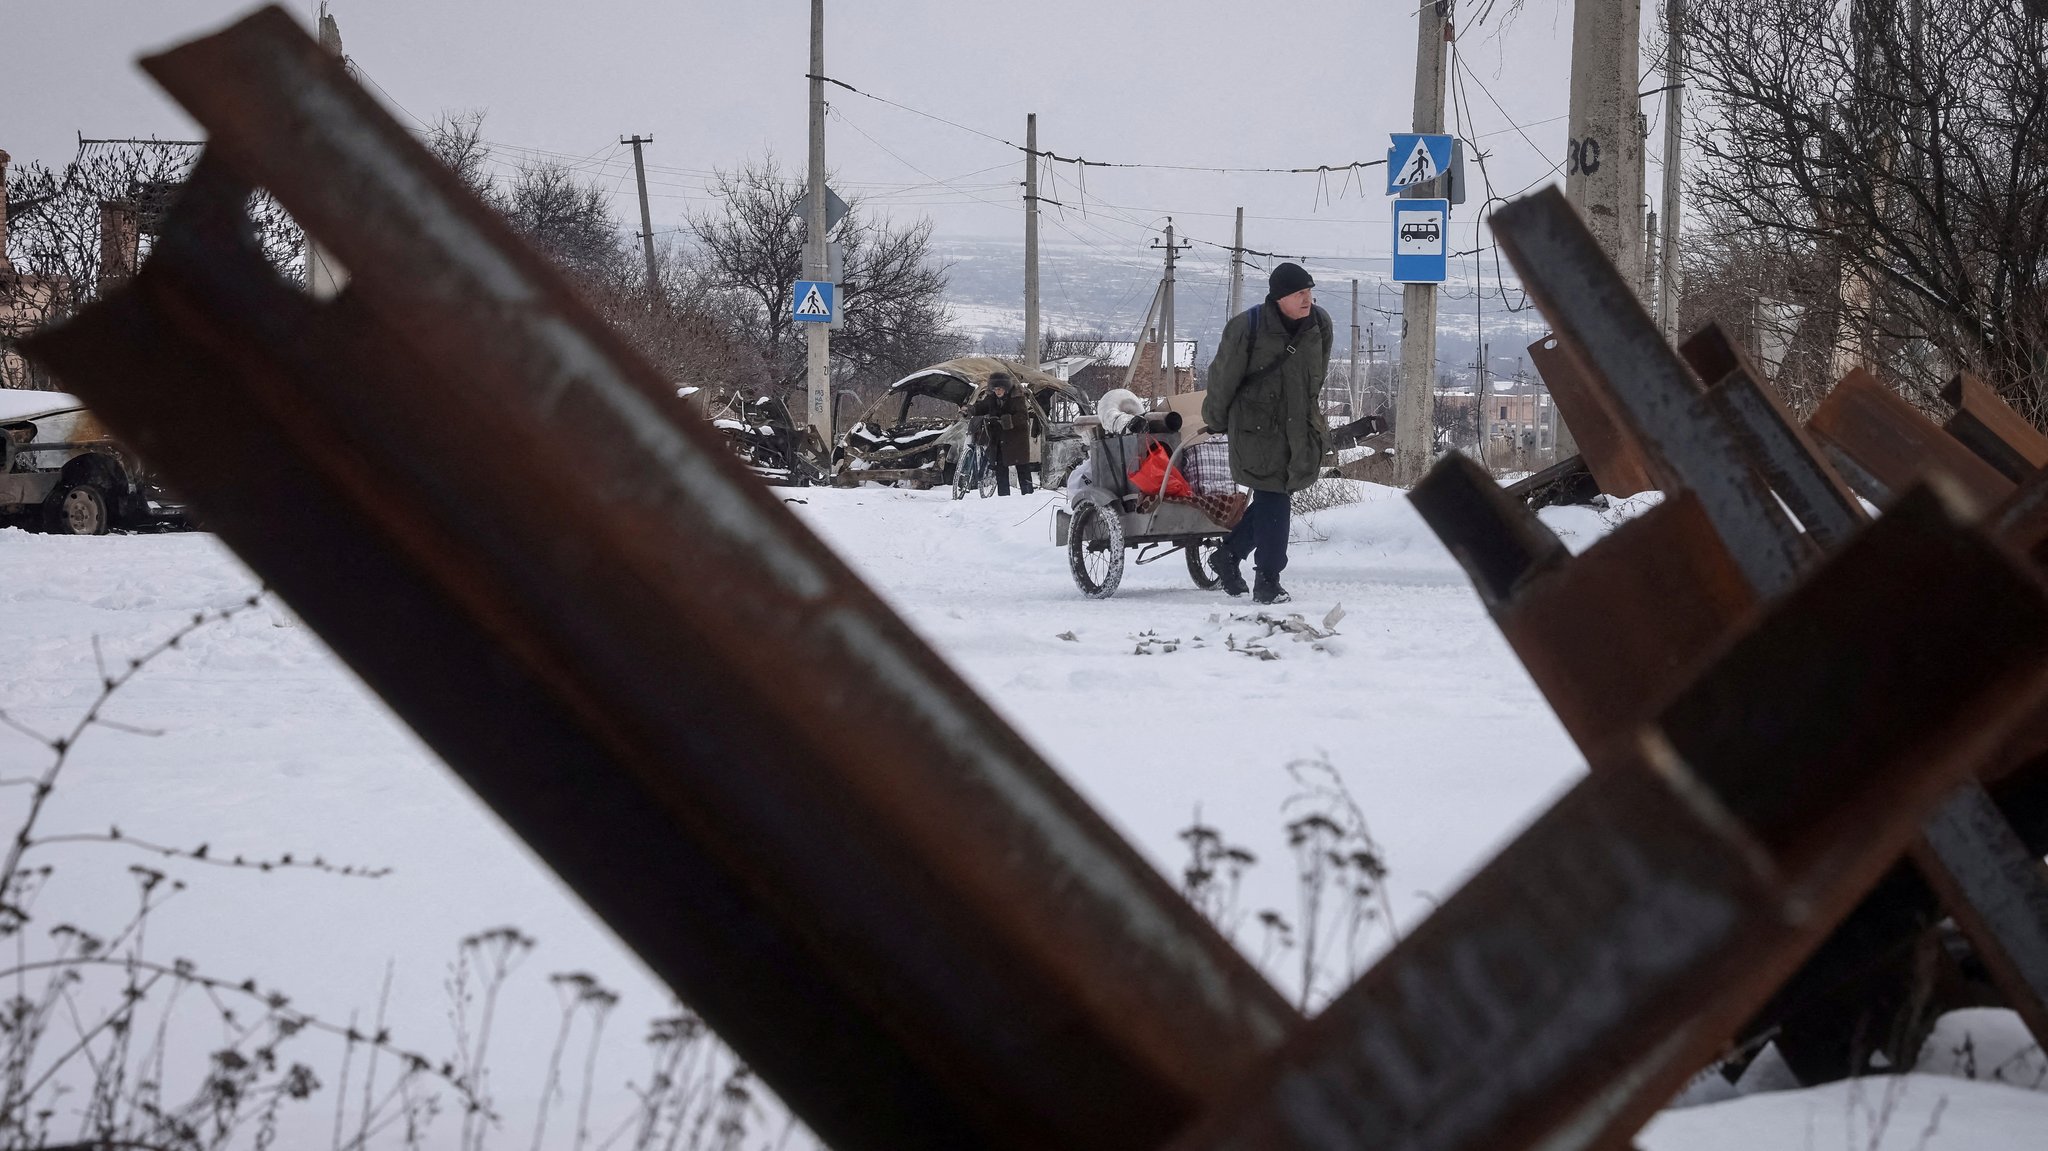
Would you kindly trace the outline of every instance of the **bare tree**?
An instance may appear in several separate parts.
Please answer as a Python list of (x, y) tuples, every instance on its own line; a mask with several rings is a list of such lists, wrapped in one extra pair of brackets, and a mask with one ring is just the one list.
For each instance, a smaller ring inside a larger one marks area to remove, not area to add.
[(489, 169), (491, 150), (481, 133), (486, 114), (481, 108), (457, 112), (443, 110), (425, 133), (424, 142), (430, 151), (453, 171), (463, 184), (488, 202), (496, 203), (500, 196)]
[(502, 206), (509, 223), (559, 266), (585, 282), (603, 282), (626, 257), (620, 225), (612, 213), (607, 193), (593, 182), (582, 180), (567, 166), (551, 161), (536, 161), (520, 166), (504, 190)]
[[(140, 268), (199, 153), (198, 146), (173, 142), (87, 142), (61, 171), (33, 162), (9, 174), (6, 205), (8, 254), (18, 274), (0, 282), (0, 350), (65, 315)], [(280, 275), (294, 282), (304, 281), (303, 232), (267, 191), (251, 195), (249, 215), (267, 258)], [(43, 387), (50, 382), (33, 375), (22, 383)]]
[[(1691, 84), (1703, 119), (1691, 192), (1708, 227), (1704, 254), (1689, 270), (1688, 293), (1724, 292), (1756, 339), (1778, 326), (1794, 395), (1824, 385), (1848, 365), (1868, 362), (1923, 402), (1952, 371), (1975, 371), (2037, 424), (2048, 414), (2048, 284), (2048, 40), (2029, 6), (2010, 0), (1955, 0), (1937, 7), (1922, 0), (1693, 0), (1687, 20)], [(1735, 297), (1745, 290), (1767, 294), (1777, 320), (1761, 321)]]
[[(721, 306), (751, 334), (767, 373), (757, 384), (787, 399), (805, 377), (805, 356), (792, 314), (792, 285), (803, 277), (804, 225), (795, 211), (803, 186), (770, 156), (718, 174), (712, 189), (720, 202), (714, 211), (690, 217), (689, 227), (701, 254), (706, 284), (720, 297)], [(958, 353), (963, 344), (950, 329), (941, 299), (946, 271), (931, 258), (929, 220), (903, 228), (867, 220), (855, 201), (831, 235), (846, 250), (841, 289), (844, 326), (832, 334), (834, 359), (848, 366), (846, 378), (836, 383), (863, 393), (917, 368)]]

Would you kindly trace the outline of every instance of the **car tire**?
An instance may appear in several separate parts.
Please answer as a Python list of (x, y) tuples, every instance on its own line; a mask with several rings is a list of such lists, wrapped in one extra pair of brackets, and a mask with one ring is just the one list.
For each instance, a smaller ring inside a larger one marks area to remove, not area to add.
[(59, 485), (45, 501), (45, 529), (49, 534), (70, 535), (106, 535), (112, 530), (112, 506), (107, 494), (98, 484), (90, 482)]

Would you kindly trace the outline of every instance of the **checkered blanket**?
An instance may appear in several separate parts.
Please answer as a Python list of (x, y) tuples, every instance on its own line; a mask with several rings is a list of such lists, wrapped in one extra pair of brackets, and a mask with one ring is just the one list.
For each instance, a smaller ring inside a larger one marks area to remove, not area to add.
[(1181, 454), (1179, 467), (1195, 492), (1222, 494), (1236, 492), (1236, 486), (1231, 475), (1227, 437), (1217, 436), (1188, 447)]
[[(1227, 494), (1220, 492), (1197, 492), (1191, 496), (1182, 498), (1171, 498), (1167, 501), (1191, 504), (1225, 529), (1235, 528), (1249, 503), (1249, 496), (1232, 488)], [(1149, 512), (1158, 506), (1158, 499), (1148, 497), (1140, 503), (1139, 512)]]

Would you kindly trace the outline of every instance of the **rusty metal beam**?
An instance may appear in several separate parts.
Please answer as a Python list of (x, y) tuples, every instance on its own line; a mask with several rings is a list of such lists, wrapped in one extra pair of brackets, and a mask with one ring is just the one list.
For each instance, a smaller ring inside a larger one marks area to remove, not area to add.
[(1616, 416), (1647, 454), (1652, 468), (1698, 495), (1703, 510), (1752, 585), (1766, 600), (1790, 590), (1817, 550), (1792, 523), (1764, 480), (1750, 465), (1735, 433), (1716, 418), (1703, 417), (1700, 387), (1591, 236), (1576, 210), (1554, 186), (1501, 208), (1493, 219), (1496, 237), (1554, 331), (1604, 385), (1604, 393)]
[(2013, 483), (1862, 368), (1847, 373), (1823, 400), (1808, 421), (1808, 428), (1831, 452), (1831, 458), (1859, 493), (1880, 506), (1899, 492), (1937, 469), (1950, 475), (1986, 507), (1997, 506), (2014, 492)]
[[(1767, 601), (1780, 593), (1819, 552), (1818, 544), (1847, 538), (1862, 512), (1845, 504), (1824, 463), (1814, 457), (1811, 443), (1788, 432), (1790, 420), (1757, 389), (1737, 383), (1702, 400), (1620, 275), (1594, 245), (1583, 224), (1554, 189), (1501, 210), (1493, 224), (1503, 247), (1554, 328), (1574, 335), (1594, 371), (1609, 382), (1610, 404), (1635, 422), (1642, 443), (1666, 459), (1686, 486), (1701, 494), (1703, 509), (1755, 592)], [(1867, 484), (1875, 474), (1888, 494), (1928, 474), (1959, 476), (1964, 498), (1981, 506), (2011, 491), (2011, 484), (1861, 371), (1853, 373), (1826, 400), (1809, 425)], [(1978, 841), (1960, 833), (1937, 841), (1942, 867), (1953, 874), (2024, 874), (2023, 861), (2010, 857), (2010, 837)], [(1958, 915), (1978, 952), (1991, 955), (2027, 950), (2031, 926), (2011, 919), (2011, 902)], [(1754, 377), (1730, 342), (1710, 336), (1693, 350), (1698, 365), (1753, 382)], [(1803, 536), (1777, 504), (1771, 485), (1793, 492), (1822, 528)], [(2000, 983), (2009, 996), (2024, 998), (2036, 994), (2024, 980)], [(1992, 963), (1992, 971), (2011, 970), (2021, 960)], [(1576, 625), (1558, 620), (1557, 635), (1568, 636)], [(1994, 748), (1974, 770), (1997, 764)], [(2048, 1005), (2038, 1005), (2027, 1014), (2048, 1016)]]
[(1913, 850), (1914, 858), (1969, 938), (1997, 937), (2001, 946), (1978, 950), (1994, 981), (2037, 1039), (2048, 1035), (2048, 871), (2038, 851), (2030, 850), (1982, 787), (1969, 782), (1925, 824), (1923, 837)]
[(1819, 448), (1771, 390), (1761, 385), (1762, 377), (1716, 321), (1707, 325), (1681, 345), (1680, 353), (1702, 379), (1714, 381), (1707, 391), (1709, 406), (1734, 433), (1751, 462), (1781, 498), (1811, 538), (1824, 550), (1841, 546), (1868, 518), (1854, 493), (1827, 462)]
[(1942, 396), (1956, 410), (1943, 426), (1945, 430), (2007, 478), (2021, 484), (2048, 464), (2048, 438), (2010, 407), (1999, 395), (1971, 373), (1959, 373), (1945, 386)]
[(1500, 629), (1574, 741), (1597, 764), (1596, 749), (1645, 722), (1711, 651), (1717, 650), (1752, 617), (1758, 602), (1690, 492), (1669, 493), (1663, 503), (1617, 529), (1574, 559), (1531, 511), (1515, 502), (1474, 462), (1454, 454), (1438, 464), (1409, 497), (1472, 578)]
[[(1278, 993), (861, 582), (733, 459), (710, 428), (676, 413), (670, 388), (577, 300), (571, 288), (379, 107), (278, 8), (144, 63), (210, 133), (209, 150), (152, 258), (128, 289), (30, 346), (167, 473), (236, 549), (656, 971), (701, 1012), (833, 1147), (1138, 1147), (1158, 1145), (1298, 1023)], [(276, 280), (243, 234), (248, 186), (266, 186), (353, 275), (348, 292), (318, 305)]]
[(1571, 553), (1528, 507), (1510, 496), (1477, 462), (1454, 452), (1438, 463), (1410, 493), (1410, 501), (1471, 578), (1482, 601), (1493, 611), (1510, 604), (1528, 583), (1569, 563)]
[(1553, 334), (1533, 342), (1526, 350), (1556, 405), (1559, 418), (1572, 430), (1581, 458), (1604, 493), (1619, 497), (1668, 487), (1669, 478), (1657, 470), (1628, 427), (1613, 414), (1604, 393), (1566, 338)]
[(1717, 1048), (1897, 856), (1923, 815), (2048, 690), (2048, 594), (2005, 553), (1968, 527), (1969, 512), (1919, 489), (1784, 598), (1632, 739), (1612, 745), (1613, 763), (1576, 787), (1181, 1141), (1177, 1150), (1403, 1147), (1409, 1151), (1599, 1151), (1619, 1147)]

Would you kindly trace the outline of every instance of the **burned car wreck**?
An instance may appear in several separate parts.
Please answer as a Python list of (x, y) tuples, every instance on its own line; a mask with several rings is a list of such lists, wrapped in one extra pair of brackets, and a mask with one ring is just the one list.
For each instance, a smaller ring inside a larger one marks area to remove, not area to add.
[(803, 486), (826, 483), (829, 465), (815, 430), (799, 425), (785, 403), (777, 397), (765, 395), (750, 399), (739, 393), (733, 393), (708, 406), (711, 423), (724, 436), (736, 456), (771, 486)]
[(833, 482), (842, 487), (873, 481), (922, 488), (949, 483), (967, 445), (969, 427), (960, 410), (985, 394), (990, 376), (1000, 370), (1024, 387), (1041, 416), (1032, 440), (1032, 462), (1038, 465), (1039, 483), (1056, 488), (1085, 453), (1072, 421), (1093, 411), (1092, 400), (1068, 382), (1013, 361), (981, 356), (957, 358), (919, 370), (895, 382), (854, 419), (844, 436), (842, 457)]
[(181, 502), (164, 491), (134, 454), (113, 440), (79, 398), (64, 392), (0, 389), (0, 525), (25, 526), (56, 534), (103, 535), (111, 531), (183, 526), (187, 512)]

